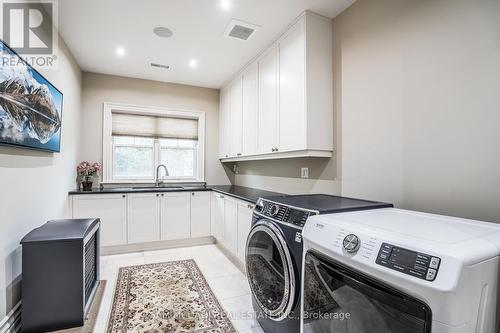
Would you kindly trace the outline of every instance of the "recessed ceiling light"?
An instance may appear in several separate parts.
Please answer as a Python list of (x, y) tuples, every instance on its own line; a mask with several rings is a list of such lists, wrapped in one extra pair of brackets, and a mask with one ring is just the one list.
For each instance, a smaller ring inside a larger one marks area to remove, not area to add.
[(154, 34), (160, 37), (164, 38), (168, 38), (172, 36), (173, 34), (173, 33), (169, 28), (162, 26), (158, 26), (153, 29)]
[(226, 11), (230, 9), (232, 4), (231, 1), (232, 0), (220, 0), (220, 5), (221, 9), (226, 10)]
[(122, 47), (117, 47), (115, 53), (116, 51), (116, 54), (120, 57), (121, 57), (125, 56), (126, 52), (124, 48)]
[(192, 68), (196, 68), (198, 65), (198, 61), (195, 59), (191, 59), (189, 62), (189, 66)]

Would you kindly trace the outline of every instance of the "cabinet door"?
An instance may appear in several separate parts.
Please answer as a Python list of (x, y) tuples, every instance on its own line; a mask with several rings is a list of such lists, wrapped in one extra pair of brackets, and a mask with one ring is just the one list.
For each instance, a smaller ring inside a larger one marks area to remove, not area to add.
[(279, 112), (278, 116), (279, 128), (278, 147), (280, 151), (306, 149), (306, 143), (305, 133), (306, 123), (305, 88), (305, 73), (306, 69), (305, 48), (305, 29), (304, 20), (301, 20), (290, 29), (278, 42), (279, 66), (279, 81), (278, 85), (279, 99)]
[(243, 74), (242, 84), (243, 88), (242, 119), (243, 126), (242, 129), (242, 152), (244, 156), (255, 154), (257, 153), (258, 139), (257, 133), (258, 123), (258, 66), (257, 62), (253, 62)]
[(191, 192), (191, 237), (201, 237), (210, 236), (211, 232), (210, 218), (211, 214), (210, 199), (210, 192)]
[(242, 87), (242, 77), (240, 76), (236, 79), (235, 79), (231, 85), (230, 112), (230, 136), (229, 140), (231, 149), (230, 150), (230, 156), (233, 157), (242, 156), (242, 129), (243, 125), (242, 120), (242, 102), (243, 104), (242, 95), (243, 92)]
[(227, 198), (224, 201), (224, 246), (234, 254), (238, 253), (237, 252), (237, 241), (238, 237), (237, 224), (237, 202), (231, 199)]
[(160, 240), (160, 219), (159, 198), (159, 194), (149, 193), (144, 193), (140, 194), (129, 194), (128, 197), (127, 213), (128, 229), (128, 243), (140, 243)]
[(239, 259), (243, 262), (245, 262), (245, 254), (246, 244), (247, 238), (251, 228), (252, 215), (254, 206), (250, 204), (239, 202), (237, 207), (238, 211), (237, 213), (238, 235), (238, 239), (237, 243), (238, 247), (237, 255)]
[(219, 119), (219, 158), (225, 158), (229, 157), (230, 144), (229, 135), (229, 127), (230, 95), (230, 86), (222, 89), (220, 94)]
[(258, 73), (259, 91), (258, 95), (259, 100), (258, 123), (258, 149), (260, 153), (271, 153), (277, 145), (277, 60), (276, 47), (272, 46), (258, 61)]
[(97, 195), (87, 195), (73, 196), (73, 218), (100, 218), (101, 222), (100, 233), (100, 245), (104, 246), (123, 245), (127, 243), (127, 223), (126, 219), (127, 209), (126, 195), (119, 194)]
[(190, 192), (177, 192), (175, 193), (165, 193), (161, 198), (161, 239), (164, 240), (185, 239), (190, 237), (190, 229), (191, 231), (190, 222)]
[(214, 217), (215, 221), (214, 226), (215, 226), (213, 235), (217, 240), (219, 242), (224, 243), (224, 204), (225, 206), (224, 196), (218, 193), (214, 193), (214, 208), (215, 206)]

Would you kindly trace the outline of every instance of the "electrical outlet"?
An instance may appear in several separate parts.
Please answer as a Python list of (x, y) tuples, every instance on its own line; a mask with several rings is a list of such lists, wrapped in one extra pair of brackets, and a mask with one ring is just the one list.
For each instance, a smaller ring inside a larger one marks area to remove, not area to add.
[(305, 167), (303, 168), (301, 168), (301, 178), (309, 178), (309, 168)]

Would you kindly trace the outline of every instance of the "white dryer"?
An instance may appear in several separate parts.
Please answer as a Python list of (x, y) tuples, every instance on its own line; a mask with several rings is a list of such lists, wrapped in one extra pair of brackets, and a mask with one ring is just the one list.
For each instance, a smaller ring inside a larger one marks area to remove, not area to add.
[(309, 218), (303, 231), (304, 247), (302, 291), (302, 332), (397, 333), (491, 333), (500, 332), (498, 323), (500, 230), (500, 225), (489, 223), (404, 210), (388, 208), (384, 209), (313, 216)]

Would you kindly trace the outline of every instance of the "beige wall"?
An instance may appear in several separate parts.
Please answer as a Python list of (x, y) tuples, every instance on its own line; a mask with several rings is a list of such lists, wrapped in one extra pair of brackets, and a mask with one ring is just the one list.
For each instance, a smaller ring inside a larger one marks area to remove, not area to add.
[(102, 124), (103, 102), (109, 102), (182, 109), (202, 111), (206, 112), (206, 143), (205, 176), (208, 184), (229, 184), (229, 180), (224, 169), (218, 160), (218, 120), (219, 94), (218, 90), (175, 84), (159, 82), (91, 73), (83, 73), (83, 113), (81, 159), (93, 161), (102, 161)]
[[(335, 173), (342, 195), (390, 201), (400, 207), (491, 221), (500, 222), (500, 152), (499, 108), (500, 84), (500, 2), (495, 0), (359, 0), (333, 21), (334, 39), (335, 103), (338, 162), (312, 164), (314, 177), (321, 179), (323, 174), (331, 178)], [(286, 192), (292, 183), (294, 192), (311, 189), (311, 182), (324, 183), (320, 180), (299, 180), (297, 163), (284, 160), (272, 164), (273, 170), (254, 161), (241, 168), (235, 182), (241, 184), (257, 184)]]
[(19, 283), (21, 271), (21, 251), (19, 243), (22, 237), (32, 229), (51, 219), (68, 217), (70, 216), (67, 192), (75, 187), (77, 155), (79, 144), (81, 119), (80, 115), (81, 105), (81, 72), (64, 42), (59, 40), (58, 68), (40, 72), (64, 94), (63, 105), (61, 153), (49, 153), (30, 150), (9, 148), (0, 146), (0, 177), (1, 181), (0, 202), (1, 221), (0, 226), (0, 320), (19, 301)]

